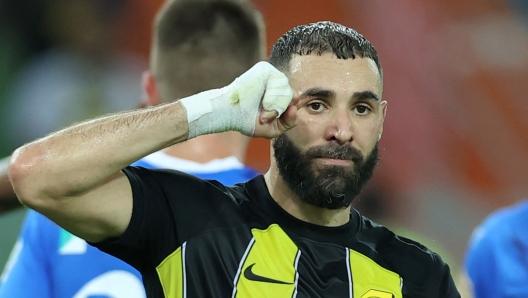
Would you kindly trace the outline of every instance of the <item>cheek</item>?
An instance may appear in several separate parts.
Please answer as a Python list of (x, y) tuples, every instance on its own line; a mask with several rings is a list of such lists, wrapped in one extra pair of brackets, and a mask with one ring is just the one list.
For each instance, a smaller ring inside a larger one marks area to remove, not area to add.
[(287, 132), (288, 136), (299, 146), (304, 147), (313, 143), (317, 142), (317, 140), (323, 138), (324, 132), (324, 125), (314, 117), (310, 117), (306, 118), (298, 118), (297, 126)]
[(367, 122), (363, 127), (363, 131), (367, 134), (376, 134), (380, 131), (381, 125), (382, 124), (378, 121), (374, 121), (370, 122)]
[(354, 134), (355, 136), (355, 140), (363, 146), (370, 147), (378, 141), (381, 131), (382, 123), (377, 121), (369, 123), (367, 122), (358, 127), (360, 128), (355, 130)]

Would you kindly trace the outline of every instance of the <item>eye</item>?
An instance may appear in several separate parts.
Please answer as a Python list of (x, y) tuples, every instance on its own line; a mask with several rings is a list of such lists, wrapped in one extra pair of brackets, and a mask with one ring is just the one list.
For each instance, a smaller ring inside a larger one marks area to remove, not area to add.
[(367, 106), (363, 105), (359, 105), (354, 108), (354, 109), (358, 115), (368, 115), (371, 111), (371, 109)]
[(314, 112), (321, 112), (323, 111), (325, 107), (323, 103), (319, 102), (312, 102), (307, 105), (310, 110)]

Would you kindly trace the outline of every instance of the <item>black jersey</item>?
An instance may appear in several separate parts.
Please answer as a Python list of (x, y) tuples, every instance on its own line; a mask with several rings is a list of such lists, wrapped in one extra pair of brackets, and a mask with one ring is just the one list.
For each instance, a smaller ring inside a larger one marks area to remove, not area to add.
[(94, 244), (100, 249), (126, 261), (141, 272), (148, 297), (277, 297), (352, 297), (356, 298), (437, 297), (460, 297), (455, 287), (448, 267), (439, 256), (418, 243), (395, 235), (386, 228), (371, 221), (353, 210), (348, 224), (337, 227), (325, 227), (298, 220), (280, 207), (269, 194), (263, 175), (230, 188), (214, 181), (205, 181), (180, 172), (169, 170), (150, 170), (142, 168), (130, 167), (124, 170), (131, 183), (133, 194), (133, 210), (130, 225), (119, 239)]

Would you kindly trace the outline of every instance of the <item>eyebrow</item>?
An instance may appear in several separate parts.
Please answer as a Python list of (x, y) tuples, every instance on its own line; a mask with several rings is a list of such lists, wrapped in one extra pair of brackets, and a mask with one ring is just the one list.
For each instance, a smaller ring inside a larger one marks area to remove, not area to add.
[[(301, 94), (301, 97), (315, 97), (329, 99), (335, 99), (336, 95), (334, 91), (316, 87), (308, 89)], [(351, 98), (357, 101), (366, 100), (373, 100), (378, 101), (380, 100), (376, 94), (371, 91), (363, 91), (359, 92), (355, 92)]]

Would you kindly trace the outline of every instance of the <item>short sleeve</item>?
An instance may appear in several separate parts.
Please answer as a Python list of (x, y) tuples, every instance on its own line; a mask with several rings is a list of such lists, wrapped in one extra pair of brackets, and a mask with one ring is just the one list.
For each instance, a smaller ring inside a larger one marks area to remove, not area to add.
[(449, 265), (443, 261), (439, 254), (431, 252), (433, 259), (433, 269), (436, 273), (431, 281), (433, 292), (437, 295), (434, 297), (443, 298), (460, 298), (461, 296), (455, 285), (451, 272)]
[(225, 186), (217, 182), (206, 181), (185, 173), (174, 170), (162, 169), (149, 169), (131, 166), (124, 169), (132, 187), (133, 199), (133, 206), (132, 217), (128, 227), (121, 237), (92, 245), (125, 261), (140, 271), (157, 266), (167, 255), (171, 253), (184, 242), (210, 227), (211, 220), (219, 215), (221, 210), (227, 205), (233, 209), (236, 205)]

